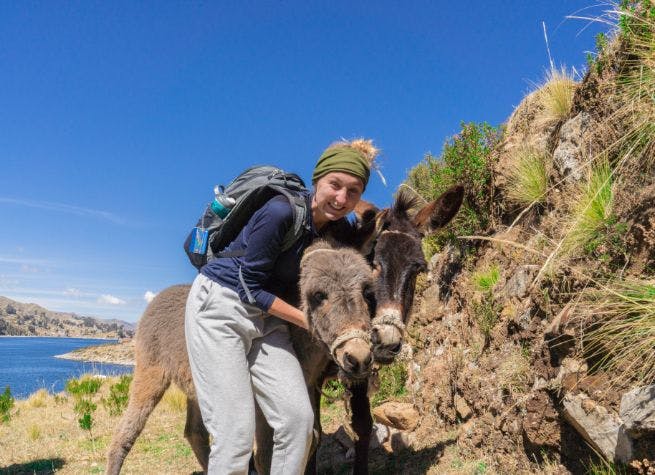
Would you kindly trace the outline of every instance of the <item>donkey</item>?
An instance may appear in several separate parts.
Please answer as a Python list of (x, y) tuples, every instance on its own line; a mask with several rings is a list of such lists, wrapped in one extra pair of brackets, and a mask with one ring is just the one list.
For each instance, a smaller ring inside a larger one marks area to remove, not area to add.
[[(421, 246), (421, 239), (449, 223), (457, 213), (463, 201), (464, 191), (462, 186), (456, 185), (447, 190), (435, 200), (422, 206), (415, 214), (410, 213), (420, 207), (417, 198), (400, 189), (391, 208), (379, 210), (369, 203), (363, 203), (355, 210), (364, 222), (371, 220), (371, 214), (375, 213), (376, 230), (367, 243), (370, 250), (367, 255), (376, 275), (376, 311), (372, 323), (371, 337), (375, 362), (390, 365), (401, 350), (407, 320), (413, 304), (416, 276), (427, 269), (427, 265)], [(368, 450), (372, 428), (372, 420), (367, 392), (368, 380), (354, 382), (351, 386), (351, 405), (353, 428), (358, 436), (355, 446), (355, 458), (354, 471), (355, 475), (368, 473)]]
[[(325, 241), (319, 241), (308, 248), (301, 262), (300, 300), (302, 308), (308, 318), (311, 333), (299, 329), (292, 332), (294, 347), (302, 367), (315, 414), (318, 419), (319, 400), (316, 396), (316, 386), (330, 363), (333, 359), (346, 377), (355, 381), (366, 377), (372, 363), (369, 334), (374, 301), (374, 282), (370, 267), (361, 254), (350, 248), (339, 248)], [(190, 285), (178, 285), (170, 287), (159, 293), (146, 309), (139, 323), (135, 345), (136, 364), (127, 409), (115, 431), (108, 452), (106, 474), (118, 474), (126, 457), (145, 424), (147, 419), (171, 383), (175, 382), (187, 395), (187, 415), (184, 433), (205, 473), (209, 454), (209, 435), (203, 423), (194, 389), (185, 342), (184, 327), (185, 305)], [(270, 449), (261, 438), (257, 448), (263, 461)]]

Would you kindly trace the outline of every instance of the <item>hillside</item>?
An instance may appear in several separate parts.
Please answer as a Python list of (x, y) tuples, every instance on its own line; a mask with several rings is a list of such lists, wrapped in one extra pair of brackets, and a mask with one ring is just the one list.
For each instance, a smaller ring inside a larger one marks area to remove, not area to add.
[(50, 311), (36, 304), (22, 303), (0, 296), (0, 336), (48, 336), (71, 337), (116, 338), (123, 338), (133, 336), (135, 328), (134, 324), (114, 319), (108, 320), (90, 317), (80, 316), (73, 313), (57, 312)]

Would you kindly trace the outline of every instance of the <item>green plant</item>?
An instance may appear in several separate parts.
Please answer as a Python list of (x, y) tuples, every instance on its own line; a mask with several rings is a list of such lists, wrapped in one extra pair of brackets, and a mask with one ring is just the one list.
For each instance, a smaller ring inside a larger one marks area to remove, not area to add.
[(108, 396), (102, 399), (103, 406), (109, 411), (110, 415), (115, 416), (121, 415), (123, 411), (127, 406), (129, 395), (129, 389), (132, 379), (132, 375), (123, 375), (118, 382), (111, 385)]
[(627, 475), (629, 472), (627, 468), (623, 465), (612, 462), (607, 461), (601, 457), (599, 457), (600, 461), (598, 462), (590, 461), (585, 465), (586, 471), (586, 475)]
[(453, 241), (455, 236), (471, 234), (484, 230), (488, 226), (491, 214), (493, 157), (491, 152), (501, 138), (500, 130), (485, 123), (462, 123), (460, 133), (448, 139), (444, 145), (440, 157), (428, 154), (422, 162), (409, 171), (406, 183), (427, 201), (432, 201), (453, 184), (462, 184), (465, 189), (464, 203), (454, 220), (447, 228), (436, 233), (428, 246), (427, 252), (437, 250), (446, 242)]
[(395, 362), (389, 365), (381, 367), (378, 374), (379, 380), (379, 389), (371, 399), (371, 403), (374, 407), (389, 399), (400, 397), (406, 394), (406, 390), (407, 370), (403, 362)]
[(613, 281), (596, 289), (589, 289), (582, 293), (579, 300), (579, 308), (584, 329), (582, 339), (582, 347), (585, 357), (593, 362), (592, 369), (602, 369), (611, 373), (614, 380), (630, 380), (640, 385), (655, 384), (655, 282), (633, 279)]
[(337, 380), (329, 380), (323, 385), (321, 397), (321, 404), (329, 405), (342, 398), (345, 392), (345, 388), (341, 382)]
[(612, 170), (606, 160), (602, 160), (591, 169), (586, 180), (579, 185), (572, 206), (566, 233), (561, 242), (559, 256), (569, 256), (589, 248), (589, 244), (602, 238), (602, 232), (614, 219), (612, 214), (613, 204), (613, 187)]
[(500, 267), (496, 264), (492, 264), (485, 270), (478, 271), (472, 274), (472, 281), (476, 289), (481, 292), (487, 293), (491, 293), (495, 284), (499, 281), (500, 275)]
[(513, 156), (508, 178), (507, 191), (507, 196), (509, 200), (520, 205), (527, 206), (537, 203), (541, 203), (545, 202), (548, 185), (548, 173), (545, 154), (533, 148), (527, 147), (520, 147)]
[(3, 422), (8, 422), (11, 417), (11, 412), (10, 412), (14, 405), (15, 401), (11, 393), (10, 387), (7, 385), (4, 391), (0, 396), (0, 420)]
[(87, 375), (77, 379), (72, 379), (68, 380), (65, 386), (67, 391), (75, 398), (74, 410), (80, 417), (78, 421), (80, 428), (90, 432), (94, 423), (92, 415), (98, 407), (92, 400), (93, 396), (98, 392), (102, 384), (102, 379)]
[(32, 424), (28, 429), (28, 437), (31, 441), (35, 441), (41, 438), (41, 430), (39, 426), (35, 424)]

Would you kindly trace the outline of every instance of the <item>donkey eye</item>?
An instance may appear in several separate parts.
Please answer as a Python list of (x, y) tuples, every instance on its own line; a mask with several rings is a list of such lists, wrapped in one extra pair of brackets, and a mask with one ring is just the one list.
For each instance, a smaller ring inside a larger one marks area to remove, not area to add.
[(321, 291), (316, 291), (310, 295), (309, 302), (311, 307), (313, 308), (317, 307), (323, 303), (327, 298), (327, 294), (325, 292)]

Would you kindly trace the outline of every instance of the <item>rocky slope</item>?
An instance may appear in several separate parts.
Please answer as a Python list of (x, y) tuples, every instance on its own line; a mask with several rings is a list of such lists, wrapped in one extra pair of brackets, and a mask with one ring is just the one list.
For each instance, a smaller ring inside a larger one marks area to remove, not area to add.
[(135, 328), (134, 324), (114, 319), (109, 320), (80, 316), (73, 313), (56, 312), (50, 311), (36, 304), (22, 303), (0, 296), (0, 335), (9, 336), (51, 336), (74, 337), (113, 338), (123, 338), (132, 336)]

